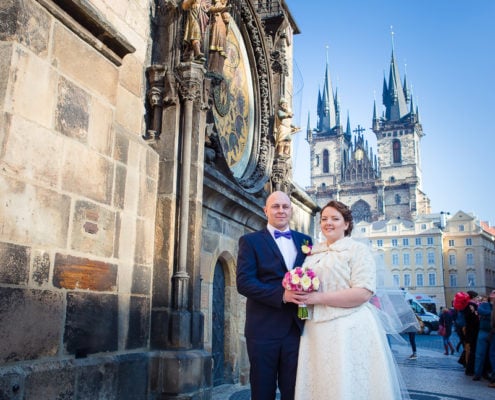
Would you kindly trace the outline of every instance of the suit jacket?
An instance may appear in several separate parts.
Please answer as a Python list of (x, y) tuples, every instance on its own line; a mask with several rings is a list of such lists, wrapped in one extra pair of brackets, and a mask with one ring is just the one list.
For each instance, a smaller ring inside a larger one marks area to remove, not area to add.
[(288, 270), (297, 266), (301, 266), (306, 256), (302, 251), (301, 246), (306, 243), (312, 244), (311, 237), (296, 231), (292, 231), (292, 238), (297, 250), (295, 265), (288, 268), (276, 243), (267, 228), (262, 230), (242, 236), (239, 240), (239, 245), (237, 267), (237, 288), (239, 293), (247, 297), (246, 308), (245, 338), (279, 339), (285, 337), (295, 322), (302, 332), (304, 322), (297, 317), (297, 305), (290, 303), (283, 304), (282, 300), (284, 289), (282, 285), (283, 277)]

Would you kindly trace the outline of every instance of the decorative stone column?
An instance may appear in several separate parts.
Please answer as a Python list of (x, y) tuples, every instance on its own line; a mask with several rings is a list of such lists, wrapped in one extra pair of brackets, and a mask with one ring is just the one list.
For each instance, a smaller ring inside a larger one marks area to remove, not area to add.
[[(160, 170), (160, 174), (175, 173), (177, 191), (172, 197), (179, 211), (174, 215), (176, 228), (161, 233), (173, 252), (173, 267), (171, 273), (170, 302), (160, 298), (163, 294), (155, 293), (159, 298), (154, 304), (154, 328), (152, 332), (152, 347), (159, 351), (151, 358), (150, 373), (150, 389), (155, 399), (211, 399), (212, 360), (211, 355), (203, 350), (203, 334), (204, 329), (203, 316), (200, 310), (200, 276), (199, 267), (201, 244), (204, 144), (205, 120), (204, 78), (205, 70), (201, 64), (192, 62), (184, 62), (177, 67), (176, 74), (180, 103), (177, 108), (178, 132), (177, 152), (174, 162), (175, 169), (171, 171)], [(164, 132), (169, 121), (163, 121)], [(169, 132), (166, 138), (173, 140)], [(165, 307), (159, 307), (162, 300)], [(166, 148), (167, 142), (160, 145)], [(155, 291), (162, 289), (154, 286)]]

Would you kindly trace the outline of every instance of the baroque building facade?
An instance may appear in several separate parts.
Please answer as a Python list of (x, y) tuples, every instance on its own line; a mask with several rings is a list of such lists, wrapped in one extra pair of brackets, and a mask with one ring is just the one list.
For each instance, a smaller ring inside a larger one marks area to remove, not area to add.
[[(277, 152), (279, 106), (283, 103), (288, 117), (292, 96), (292, 37), (300, 31), (284, 2), (240, 0), (214, 3), (204, 0), (82, 1), (25, 0), (0, 3), (0, 221), (0, 397), (30, 400), (45, 398), (112, 399), (210, 399), (213, 385), (236, 382), (247, 383), (249, 367), (243, 338), (244, 300), (234, 288), (238, 237), (265, 226), (264, 201), (272, 190), (284, 190), (290, 195), (294, 206), (292, 228), (311, 233), (317, 204), (291, 180), (291, 151)], [(283, 126), (293, 132), (289, 119)]]
[(368, 239), (375, 252), (378, 268), (378, 283), (381, 288), (402, 288), (414, 295), (428, 296), (435, 301), (437, 311), (442, 307), (451, 307), (456, 292), (472, 290), (482, 295), (490, 293), (495, 287), (495, 230), (472, 214), (459, 211), (453, 215), (445, 213), (421, 215), (412, 220), (393, 219), (371, 222), (360, 221), (355, 228), (355, 235)]

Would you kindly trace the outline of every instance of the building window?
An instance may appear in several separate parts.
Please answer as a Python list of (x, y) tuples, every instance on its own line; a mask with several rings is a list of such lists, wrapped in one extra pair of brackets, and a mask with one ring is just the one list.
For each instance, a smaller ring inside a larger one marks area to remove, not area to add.
[(420, 252), (416, 252), (415, 255), (415, 265), (422, 265), (423, 263), (423, 254)]
[(428, 251), (427, 256), (428, 265), (434, 265), (435, 263), (435, 253), (433, 252), (429, 252)]
[(465, 229), (464, 225), (459, 225), (459, 227), (458, 228), (460, 232), (463, 232)]
[(378, 239), (377, 242), (377, 247), (383, 247), (383, 241), (382, 239)]
[(428, 285), (431, 286), (436, 286), (436, 274), (434, 273), (429, 273), (428, 276)]
[(415, 244), (418, 246), (422, 245), (421, 244), (421, 238), (415, 238)]
[(457, 287), (457, 274), (451, 274), (450, 273), (449, 278), (450, 287)]
[(425, 224), (421, 224), (421, 230), (426, 230), (427, 229), (427, 225)]
[(399, 265), (399, 258), (398, 254), (392, 254), (392, 265), (396, 266)]
[(404, 253), (403, 256), (403, 265), (410, 265), (410, 254), (408, 253)]
[(454, 254), (449, 254), (449, 265), (454, 266), (456, 265), (456, 255)]
[(428, 237), (427, 239), (427, 243), (428, 245), (432, 245), (434, 244), (433, 237)]
[(398, 240), (396, 239), (392, 239), (392, 247), (398, 247)]
[(455, 247), (455, 240), (452, 239), (448, 241), (449, 248), (450, 247)]
[(392, 148), (393, 146), (393, 163), (401, 163), (401, 145), (400, 140), (394, 140), (393, 143)]
[(468, 272), (467, 275), (467, 286), (470, 287), (475, 287), (476, 285), (476, 278), (475, 273), (472, 272)]
[(393, 284), (395, 287), (399, 287), (400, 285), (400, 276), (396, 274), (394, 274), (393, 277)]
[(409, 287), (411, 286), (411, 275), (409, 274), (404, 274), (404, 286)]
[(396, 194), (395, 197), (395, 204), (400, 204), (401, 202), (401, 198), (399, 194)]
[(403, 238), (403, 246), (409, 246), (409, 239), (407, 238)]
[(471, 246), (472, 244), (472, 238), (466, 238), (466, 246)]
[(323, 173), (329, 173), (329, 166), (330, 162), (329, 157), (329, 152), (326, 148), (323, 152)]
[(416, 273), (416, 285), (418, 286), (422, 286), (420, 287), (424, 286), (424, 277), (422, 273), (418, 273), (417, 275)]
[(391, 229), (391, 230), (395, 232), (396, 230), (397, 232), (398, 227), (397, 229), (397, 225), (393, 225)]
[(474, 264), (474, 254), (472, 253), (467, 253), (466, 256), (466, 264), (469, 266), (473, 266)]

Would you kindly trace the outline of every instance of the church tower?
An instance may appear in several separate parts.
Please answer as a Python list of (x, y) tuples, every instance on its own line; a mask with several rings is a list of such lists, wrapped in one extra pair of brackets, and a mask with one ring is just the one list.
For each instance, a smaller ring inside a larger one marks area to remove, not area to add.
[(311, 164), (311, 186), (306, 190), (320, 207), (333, 199), (340, 200), (351, 207), (354, 220), (371, 222), (386, 219), (398, 218), (411, 220), (418, 214), (425, 214), (430, 212), (429, 200), (421, 188), (420, 140), (423, 135), (417, 108), (407, 87), (406, 77), (402, 84), (393, 50), (388, 81), (384, 78), (383, 89), (383, 103), (385, 110), (382, 116), (378, 118), (376, 102), (373, 109), (373, 122), (372, 131), (376, 134), (378, 147), (376, 156), (365, 138), (366, 130), (360, 126), (352, 130), (349, 116), (344, 130), (340, 122), (340, 106), (337, 94), (333, 92), (327, 59), (323, 90), (318, 92), (317, 109), (317, 128), (312, 131), (308, 117), (307, 140), (310, 146)]
[(382, 116), (378, 118), (375, 102), (373, 110), (373, 130), (377, 139), (377, 149), (381, 175), (384, 185), (384, 209), (386, 218), (403, 218), (410, 219), (419, 214), (425, 214), (430, 212), (430, 201), (422, 190), (421, 147), (420, 142), (424, 134), (419, 118), (419, 114), (407, 85), (406, 76), (402, 84), (393, 48), (392, 51), (388, 83), (384, 76), (382, 99), (385, 110)]

